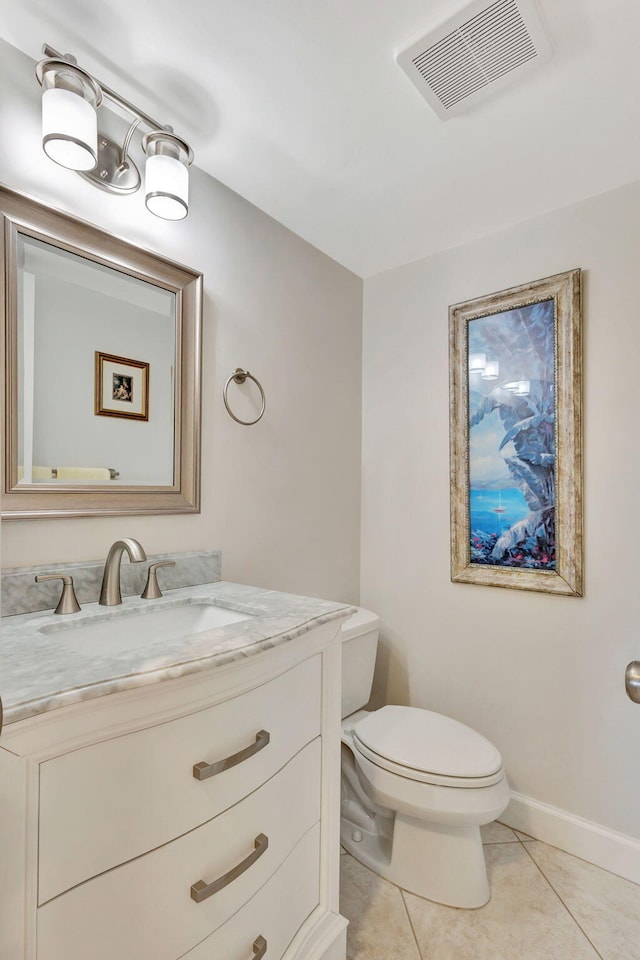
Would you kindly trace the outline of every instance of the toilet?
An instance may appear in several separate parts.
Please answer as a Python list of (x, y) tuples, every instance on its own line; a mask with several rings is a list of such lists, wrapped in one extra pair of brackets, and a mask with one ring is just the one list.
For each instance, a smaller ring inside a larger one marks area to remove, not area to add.
[(448, 716), (419, 708), (389, 705), (372, 712), (361, 709), (370, 698), (380, 622), (376, 615), (361, 608), (342, 627), (343, 647), (341, 825), (341, 842), (344, 848), (363, 864), (400, 887), (422, 897), (454, 907), (477, 908), (489, 901), (490, 890), (479, 827), (503, 814), (509, 799), (509, 789), (500, 753), (485, 737)]

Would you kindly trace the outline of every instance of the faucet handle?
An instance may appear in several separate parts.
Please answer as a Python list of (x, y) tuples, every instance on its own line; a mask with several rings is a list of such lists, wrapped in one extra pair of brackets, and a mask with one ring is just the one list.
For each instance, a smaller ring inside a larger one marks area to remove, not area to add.
[(62, 593), (54, 614), (72, 614), (80, 612), (81, 608), (77, 600), (74, 589), (72, 576), (67, 574), (44, 574), (35, 576), (35, 582), (41, 582), (51, 580), (63, 580), (63, 586)]
[(143, 592), (140, 598), (147, 599), (157, 599), (163, 596), (159, 586), (156, 572), (159, 567), (166, 567), (175, 566), (175, 561), (161, 561), (152, 563), (149, 567), (147, 581)]

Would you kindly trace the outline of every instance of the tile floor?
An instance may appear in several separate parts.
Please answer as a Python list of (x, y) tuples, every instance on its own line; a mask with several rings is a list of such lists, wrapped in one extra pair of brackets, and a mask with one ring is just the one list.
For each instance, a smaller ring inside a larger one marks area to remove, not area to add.
[(341, 858), (341, 913), (350, 920), (347, 937), (347, 960), (599, 960), (640, 960), (640, 886), (632, 883), (496, 822), (482, 829), (492, 893), (490, 903), (477, 910), (460, 910), (439, 905), (408, 893), (372, 873), (345, 852)]

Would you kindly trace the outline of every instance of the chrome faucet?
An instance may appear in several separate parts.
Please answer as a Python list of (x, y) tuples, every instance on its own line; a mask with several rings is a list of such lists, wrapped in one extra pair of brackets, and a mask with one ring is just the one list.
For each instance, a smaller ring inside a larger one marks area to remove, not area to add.
[(114, 542), (110, 549), (106, 560), (99, 604), (104, 605), (118, 605), (122, 603), (120, 580), (122, 555), (126, 549), (131, 562), (139, 562), (147, 560), (146, 553), (138, 541), (132, 538), (126, 538)]

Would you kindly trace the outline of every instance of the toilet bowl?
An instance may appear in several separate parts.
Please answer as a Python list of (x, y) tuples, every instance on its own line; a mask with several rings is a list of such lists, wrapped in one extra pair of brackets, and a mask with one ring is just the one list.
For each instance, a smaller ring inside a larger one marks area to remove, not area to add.
[(390, 705), (372, 712), (359, 709), (369, 700), (380, 619), (361, 608), (343, 627), (343, 683), (341, 843), (356, 859), (401, 887), (420, 896), (455, 907), (477, 908), (488, 901), (490, 892), (479, 826), (495, 819), (505, 810), (510, 792), (498, 749), (479, 733), (449, 717), (423, 709)]

